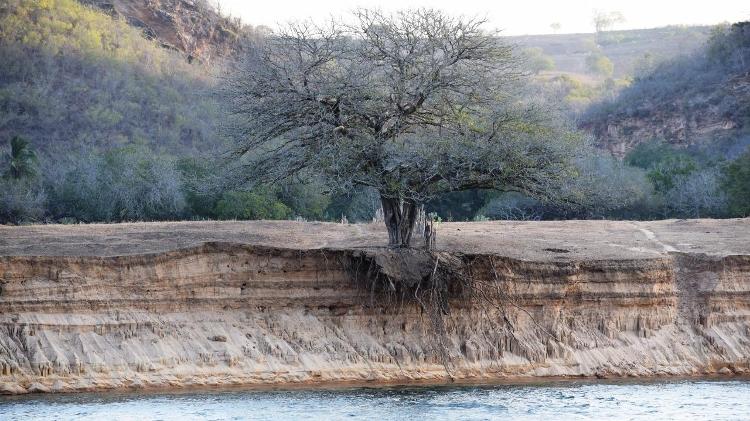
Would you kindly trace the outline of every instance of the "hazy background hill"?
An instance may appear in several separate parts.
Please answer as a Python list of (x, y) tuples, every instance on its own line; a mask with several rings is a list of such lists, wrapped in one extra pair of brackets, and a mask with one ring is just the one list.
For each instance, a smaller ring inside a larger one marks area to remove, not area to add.
[(554, 61), (554, 69), (549, 73), (567, 73), (577, 75), (592, 75), (585, 60), (593, 53), (600, 52), (610, 59), (614, 65), (613, 78), (624, 78), (632, 76), (645, 62), (668, 59), (695, 50), (703, 45), (711, 33), (711, 27), (701, 26), (672, 26), (662, 28), (616, 31), (609, 31), (599, 35), (599, 40), (595, 33), (573, 34), (554, 34), (506, 37), (510, 41), (524, 48), (539, 48)]
[[(99, 221), (219, 218), (301, 218), (363, 220), (371, 217), (378, 203), (372, 192), (357, 191), (345, 196), (328, 196), (313, 180), (252, 190), (209, 189), (228, 144), (221, 136), (222, 109), (214, 94), (223, 65), (240, 51), (245, 39), (266, 35), (267, 28), (255, 27), (220, 13), (203, 0), (9, 0), (0, 4), (0, 137), (3, 149), (2, 172), (15, 158), (9, 141), (18, 135), (37, 156), (23, 155), (35, 175), (16, 180), (6, 174), (0, 182), (0, 221)], [(478, 191), (450, 194), (427, 206), (445, 219), (499, 218), (540, 219), (573, 217), (648, 218), (671, 216), (726, 216), (750, 214), (745, 163), (750, 163), (746, 148), (748, 90), (747, 25), (728, 27), (677, 27), (584, 34), (543, 35), (505, 38), (523, 55), (538, 92), (559, 102), (605, 152), (582, 166), (587, 170), (601, 175), (599, 189), (628, 191), (633, 200), (603, 209), (569, 209), (493, 192)]]

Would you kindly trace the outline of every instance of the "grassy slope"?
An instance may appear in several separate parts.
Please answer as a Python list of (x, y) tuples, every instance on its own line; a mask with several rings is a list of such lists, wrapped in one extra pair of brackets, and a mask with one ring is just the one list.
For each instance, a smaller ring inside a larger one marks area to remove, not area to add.
[(50, 153), (77, 148), (106, 147), (137, 143), (172, 151), (206, 147), (213, 139), (213, 124), (218, 114), (216, 104), (202, 94), (211, 84), (204, 68), (187, 64), (181, 55), (159, 47), (158, 42), (145, 39), (139, 30), (72, 0), (11, 0), (0, 8), (0, 96), (0, 141), (14, 135), (22, 135), (30, 139), (37, 148)]

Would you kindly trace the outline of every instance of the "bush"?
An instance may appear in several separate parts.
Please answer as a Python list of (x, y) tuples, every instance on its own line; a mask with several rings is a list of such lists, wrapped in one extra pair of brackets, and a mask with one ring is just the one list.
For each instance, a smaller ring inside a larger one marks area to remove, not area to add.
[(523, 51), (521, 56), (525, 63), (526, 68), (535, 74), (539, 74), (540, 72), (554, 70), (555, 66), (554, 60), (550, 57), (544, 54), (543, 49), (536, 47), (534, 48), (528, 48)]
[(43, 217), (45, 208), (44, 206), (45, 198), (44, 192), (36, 185), (30, 182), (24, 180), (6, 179), (0, 178), (0, 224), (5, 224), (9, 223), (16, 224), (37, 221)]
[(586, 59), (586, 63), (588, 70), (592, 73), (605, 77), (611, 77), (614, 70), (614, 66), (611, 60), (603, 54), (597, 52), (595, 53), (591, 53)]
[[(434, 212), (445, 217), (446, 221), (467, 221), (472, 220), (477, 213), (484, 206), (492, 199), (498, 196), (497, 192), (491, 190), (475, 189), (463, 191), (446, 193), (426, 204), (425, 208), (427, 212)], [(486, 216), (492, 218), (492, 215), (487, 214)]]
[(718, 169), (710, 168), (690, 173), (673, 181), (673, 187), (666, 194), (666, 203), (672, 211), (672, 215), (687, 218), (716, 217), (722, 216), (726, 209), (726, 195), (720, 188), (720, 175)]
[(678, 154), (663, 160), (654, 165), (647, 175), (648, 179), (652, 182), (655, 190), (660, 193), (665, 194), (675, 186), (679, 178), (688, 176), (693, 172), (697, 170), (698, 166), (695, 160), (690, 156)]
[(725, 167), (723, 171), (722, 188), (728, 196), (728, 209), (731, 215), (741, 217), (750, 216), (750, 148), (744, 153)]
[(102, 154), (93, 153), (77, 155), (63, 169), (49, 168), (50, 212), (54, 218), (74, 218), (85, 222), (104, 221), (109, 222), (147, 220), (171, 220), (183, 218), (186, 214), (186, 206), (181, 178), (174, 161), (170, 157), (153, 154), (147, 148), (128, 147), (115, 149)]
[(292, 212), (290, 208), (278, 201), (275, 195), (265, 190), (260, 190), (256, 191), (230, 191), (223, 194), (221, 199), (217, 203), (214, 213), (218, 219), (226, 220), (230, 219), (239, 220), (250, 220), (265, 219), (274, 220), (287, 219), (292, 216)]
[(381, 207), (381, 202), (376, 190), (369, 188), (357, 188), (348, 195), (337, 195), (331, 198), (328, 206), (325, 212), (325, 219), (334, 220), (339, 220), (343, 214), (348, 220), (354, 222), (366, 222), (371, 221)]
[(499, 220), (538, 220), (542, 219), (543, 210), (540, 202), (517, 193), (505, 193), (491, 200), (478, 211), (478, 214), (485, 218)]
[(637, 144), (628, 154), (623, 161), (629, 165), (640, 168), (645, 170), (649, 170), (653, 168), (659, 163), (671, 157), (676, 155), (674, 148), (665, 142), (661, 141), (651, 141)]
[(639, 144), (626, 156), (625, 161), (629, 165), (646, 170), (648, 178), (658, 193), (665, 194), (674, 187), (679, 178), (685, 177), (699, 169), (699, 164), (696, 158), (700, 151), (695, 151), (691, 154), (685, 151), (678, 151), (673, 147), (661, 141), (653, 141)]
[(277, 195), (278, 199), (284, 204), (289, 207), (293, 214), (307, 220), (319, 220), (326, 219), (326, 211), (331, 202), (331, 197), (323, 192), (323, 187), (314, 182), (303, 184), (285, 184), (279, 187)]
[(211, 218), (215, 217), (214, 212), (216, 204), (221, 197), (222, 188), (219, 184), (217, 174), (221, 171), (209, 162), (211, 160), (194, 157), (180, 158), (176, 163), (176, 168), (182, 180), (183, 192), (187, 207), (186, 211), (191, 218)]

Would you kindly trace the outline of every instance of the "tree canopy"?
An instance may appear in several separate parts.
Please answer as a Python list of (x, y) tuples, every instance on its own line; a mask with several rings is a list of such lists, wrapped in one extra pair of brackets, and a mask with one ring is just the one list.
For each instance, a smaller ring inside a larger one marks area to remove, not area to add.
[(392, 245), (409, 245), (416, 206), (442, 193), (477, 188), (490, 188), (518, 191), (540, 198), (554, 193), (555, 185), (571, 176), (571, 161), (579, 139), (548, 106), (523, 96), (523, 75), (513, 48), (500, 41), (495, 33), (484, 31), (482, 19), (457, 18), (429, 9), (405, 11), (390, 15), (362, 8), (354, 13), (353, 23), (330, 22), (324, 26), (307, 22), (291, 24), (264, 40), (249, 47), (247, 54), (227, 79), (224, 90), (233, 120), (230, 133), (237, 141), (236, 179), (269, 183), (299, 175), (320, 175), (332, 191), (349, 191), (360, 185), (375, 188), (380, 194)]

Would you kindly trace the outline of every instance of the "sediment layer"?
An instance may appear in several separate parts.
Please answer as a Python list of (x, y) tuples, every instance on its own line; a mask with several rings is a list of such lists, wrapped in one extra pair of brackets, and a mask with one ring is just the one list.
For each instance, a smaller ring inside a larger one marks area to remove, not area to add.
[(750, 372), (750, 255), (711, 255), (668, 250), (652, 257), (596, 259), (525, 260), (494, 253), (439, 252), (471, 264), (473, 280), (494, 286), (497, 293), (480, 302), (455, 298), (451, 301), (444, 340), (438, 342), (429, 317), (416, 303), (368, 290), (353, 278), (352, 265), (373, 249), (343, 248), (294, 249), (225, 242), (208, 242), (200, 245), (160, 252), (114, 256), (0, 256), (0, 390), (7, 393), (217, 385), (270, 385), (468, 380), (478, 381), (541, 376), (589, 376), (606, 377), (721, 374), (732, 375)]

